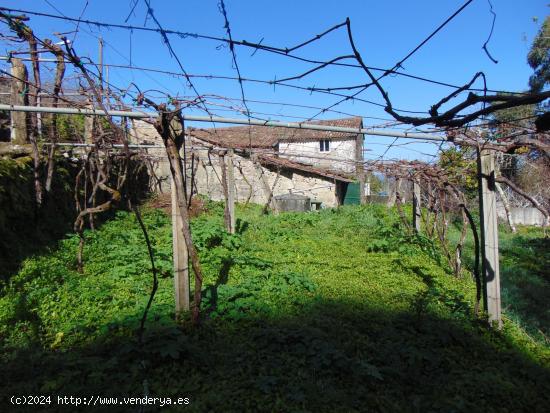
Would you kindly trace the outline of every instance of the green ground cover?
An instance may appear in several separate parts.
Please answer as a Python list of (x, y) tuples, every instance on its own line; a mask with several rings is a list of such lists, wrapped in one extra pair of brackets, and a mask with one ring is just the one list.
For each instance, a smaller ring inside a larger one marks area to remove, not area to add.
[[(501, 295), (504, 314), (519, 326), (528, 332), (531, 337), (544, 344), (550, 345), (550, 239), (542, 228), (518, 226), (517, 233), (513, 234), (507, 225), (499, 224), (499, 245), (501, 280)], [(466, 265), (473, 266), (473, 238), (470, 233), (466, 239), (464, 254)], [(452, 224), (450, 234), (451, 244), (459, 239), (459, 228)]]
[[(191, 402), (187, 407), (165, 407), (163, 411), (229, 412), (258, 411), (293, 412), (330, 412), (479, 411), (489, 412), (546, 411), (550, 403), (550, 350), (543, 338), (527, 334), (525, 324), (546, 332), (548, 319), (542, 294), (548, 283), (538, 245), (544, 242), (537, 233), (528, 232), (504, 242), (503, 264), (522, 269), (524, 275), (504, 269), (505, 301), (523, 297), (522, 304), (507, 304), (503, 332), (490, 331), (472, 315), (474, 287), (471, 277), (453, 278), (436, 248), (428, 239), (404, 233), (395, 214), (379, 206), (352, 206), (316, 213), (261, 216), (257, 207), (238, 208), (238, 235), (227, 235), (223, 229), (223, 210), (219, 204), (210, 204), (208, 212), (193, 220), (194, 234), (205, 273), (203, 312), (205, 319), (199, 328), (173, 322), (173, 283), (171, 277), (171, 232), (169, 218), (160, 210), (143, 210), (143, 218), (150, 234), (161, 278), (159, 290), (151, 309), (143, 344), (137, 344), (135, 335), (151, 286), (150, 264), (140, 228), (132, 215), (123, 211), (96, 231), (87, 233), (84, 275), (76, 272), (77, 237), (69, 236), (47, 254), (27, 259), (0, 297), (1, 396), (2, 411), (26, 411), (5, 405), (7, 395), (18, 394), (87, 395), (189, 397)], [(539, 285), (523, 291), (521, 280), (536, 275)], [(529, 305), (537, 309), (528, 321)], [(120, 412), (134, 410), (118, 406)]]

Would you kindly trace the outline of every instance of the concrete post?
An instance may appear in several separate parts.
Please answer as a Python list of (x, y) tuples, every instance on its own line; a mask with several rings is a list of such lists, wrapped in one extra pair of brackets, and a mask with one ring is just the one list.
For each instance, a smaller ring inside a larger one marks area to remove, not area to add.
[(226, 163), (227, 171), (227, 194), (228, 192), (227, 204), (229, 215), (229, 224), (228, 233), (234, 234), (236, 230), (235, 203), (236, 192), (234, 174), (234, 150), (229, 148), (227, 156), (227, 165)]
[(499, 263), (498, 236), (497, 215), (495, 189), (495, 169), (494, 152), (487, 150), (478, 150), (478, 157), (477, 161), (478, 169), (478, 178), (480, 213), (481, 261), (482, 278), (485, 284), (484, 289), (484, 298), (485, 308), (489, 316), (489, 321), (496, 324), (498, 329), (502, 328), (501, 307)]
[[(13, 76), (11, 86), (11, 105), (28, 105), (28, 75), (26, 67), (20, 59), (12, 58), (11, 61), (12, 65), (11, 72)], [(11, 111), (11, 143), (20, 145), (27, 143), (28, 136), (27, 123), (27, 118), (28, 116), (26, 112)]]
[(421, 218), (421, 195), (420, 186), (417, 181), (413, 181), (413, 227), (418, 234), (420, 232)]
[(360, 204), (363, 205), (366, 203), (365, 188), (365, 174), (363, 162), (363, 148), (364, 134), (358, 134), (356, 138), (355, 153), (355, 158), (356, 166), (355, 170), (357, 179), (359, 184), (359, 192)]
[(190, 310), (189, 274), (188, 255), (187, 247), (183, 233), (183, 221), (178, 209), (178, 202), (174, 182), (172, 178), (171, 183), (171, 201), (172, 223), (173, 247), (174, 286), (175, 288), (175, 305), (176, 315)]

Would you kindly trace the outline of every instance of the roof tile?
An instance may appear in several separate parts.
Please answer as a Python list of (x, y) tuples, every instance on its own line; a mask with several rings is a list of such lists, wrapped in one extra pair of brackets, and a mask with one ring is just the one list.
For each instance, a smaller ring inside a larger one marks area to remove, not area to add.
[[(204, 128), (187, 128), (187, 134), (207, 142), (224, 147), (245, 149), (250, 147), (255, 148), (271, 148), (281, 141), (297, 142), (310, 141), (317, 141), (321, 139), (336, 139), (340, 140), (349, 139), (355, 139), (357, 134), (341, 132), (323, 131), (304, 129), (262, 126), (241, 126), (237, 127), (217, 128), (202, 129)], [(352, 117), (339, 119), (308, 122), (312, 124), (356, 128), (360, 128), (362, 124), (362, 117)]]

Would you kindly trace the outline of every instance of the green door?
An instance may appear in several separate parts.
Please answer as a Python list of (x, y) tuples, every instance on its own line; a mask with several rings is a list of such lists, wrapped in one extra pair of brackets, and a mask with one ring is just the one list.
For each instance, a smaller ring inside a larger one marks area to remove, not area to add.
[(360, 196), (359, 183), (348, 183), (346, 193), (344, 199), (344, 205), (359, 205), (360, 203)]

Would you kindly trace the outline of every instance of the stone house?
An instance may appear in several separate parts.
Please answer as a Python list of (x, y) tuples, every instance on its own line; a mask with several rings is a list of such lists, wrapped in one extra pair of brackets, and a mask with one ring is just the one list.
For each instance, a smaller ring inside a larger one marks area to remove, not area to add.
[[(348, 133), (259, 126), (240, 126), (221, 128), (186, 128), (185, 162), (188, 176), (193, 176), (195, 184), (193, 191), (205, 195), (214, 200), (223, 200), (222, 165), (227, 161), (228, 149), (232, 151), (237, 202), (267, 203), (270, 197), (292, 193), (308, 196), (317, 207), (333, 207), (342, 204), (348, 184), (356, 180), (357, 166), (362, 161), (363, 135)], [(161, 143), (160, 138), (152, 126), (140, 121), (134, 121), (133, 140), (137, 142)], [(155, 149), (151, 155), (159, 158), (155, 171), (162, 184), (159, 189), (167, 190), (169, 182), (169, 171), (166, 160), (162, 161), (162, 150)], [(362, 127), (362, 118), (357, 117), (334, 120), (311, 122), (316, 124), (357, 128)]]

